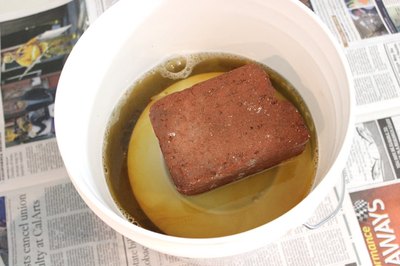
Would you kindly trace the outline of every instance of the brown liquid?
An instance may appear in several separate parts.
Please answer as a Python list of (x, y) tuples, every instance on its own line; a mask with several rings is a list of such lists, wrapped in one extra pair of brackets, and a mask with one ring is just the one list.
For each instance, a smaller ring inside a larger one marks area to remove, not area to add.
[[(312, 119), (305, 105), (300, 97), (291, 86), (278, 74), (270, 69), (266, 68), (274, 86), (280, 93), (282, 97), (290, 99), (301, 112), (311, 133), (311, 140), (304, 153), (293, 160), (240, 181), (197, 196), (185, 197), (177, 193), (168, 177), (156, 139), (148, 133), (149, 129), (139, 131), (138, 143), (136, 153), (140, 155), (135, 162), (135, 176), (130, 183), (127, 171), (127, 150), (132, 131), (139, 117), (150, 101), (151, 97), (159, 93), (170, 85), (178, 81), (167, 77), (163, 77), (157, 69), (152, 71), (148, 75), (135, 85), (132, 93), (128, 93), (123, 101), (118, 107), (118, 118), (111, 122), (104, 146), (104, 162), (108, 184), (115, 201), (130, 220), (150, 230), (185, 237), (209, 237), (233, 234), (253, 228), (273, 220), (292, 208), (306, 196), (310, 190), (314, 180), (317, 156), (317, 142)], [(229, 55), (221, 54), (203, 54), (196, 57), (197, 61), (192, 70), (190, 77), (200, 73), (219, 72), (226, 72), (249, 62), (250, 60)], [(183, 69), (187, 63), (179, 59), (178, 63), (171, 61), (166, 63), (166, 69), (174, 75)], [(158, 206), (167, 202), (167, 206)], [(131, 183), (136, 195), (132, 192)]]

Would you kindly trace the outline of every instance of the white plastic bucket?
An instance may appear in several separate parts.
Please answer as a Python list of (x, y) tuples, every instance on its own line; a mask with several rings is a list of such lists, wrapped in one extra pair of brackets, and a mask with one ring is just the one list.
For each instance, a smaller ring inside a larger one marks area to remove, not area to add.
[[(234, 255), (261, 247), (283, 235), (287, 231), (305, 222), (339, 179), (350, 147), (352, 124), (352, 91), (348, 68), (340, 48), (319, 20), (297, 0), (246, 0), (217, 1), (211, 0), (159, 0), (143, 1), (121, 0), (102, 15), (79, 40), (65, 64), (58, 87), (55, 110), (57, 139), (60, 151), (71, 179), (79, 193), (91, 209), (104, 221), (118, 232), (143, 245), (162, 252), (185, 257), (208, 258)], [(278, 218), (260, 227), (238, 234), (224, 237), (197, 239), (174, 237), (153, 232), (131, 224), (123, 217), (112, 199), (105, 180), (102, 162), (102, 153), (104, 133), (110, 114), (120, 98), (136, 79), (169, 56), (182, 53), (208, 51), (227, 52), (254, 59), (269, 66), (287, 78), (299, 91), (312, 113), (317, 130), (319, 150), (319, 161), (315, 186), (308, 196), (291, 210)]]

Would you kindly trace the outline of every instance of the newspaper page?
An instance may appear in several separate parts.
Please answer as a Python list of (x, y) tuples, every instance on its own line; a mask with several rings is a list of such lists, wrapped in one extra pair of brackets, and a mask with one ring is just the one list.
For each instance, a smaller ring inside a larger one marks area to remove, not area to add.
[(395, 34), (381, 38), (376, 38), (357, 43), (345, 49), (345, 51), (353, 77), (356, 96), (356, 102), (358, 106), (357, 115), (367, 117), (375, 113), (383, 112), (398, 108), (400, 100), (400, 34)]
[[(51, 9), (44, 9), (44, 0), (38, 0), (36, 4), (40, 5), (40, 12), (35, 14), (27, 13), (23, 7), (18, 14), (17, 7), (12, 7), (18, 15), (16, 19), (0, 22), (0, 28), (1, 38), (0, 42), (1, 52), (0, 77), (1, 94), (0, 109), (0, 137), (1, 141), (0, 160), (0, 184), (9, 188), (18, 187), (29, 180), (36, 182), (42, 182), (60, 176), (65, 176), (65, 169), (58, 148), (55, 136), (54, 121), (54, 102), (58, 80), (65, 61), (73, 46), (84, 31), (88, 26), (86, 7), (84, 1), (48, 1)], [(29, 14), (26, 16), (19, 16), (22, 14)], [(33, 3), (29, 2), (28, 7)]]
[(166, 265), (180, 261), (180, 259), (153, 251), (138, 244), (133, 241), (122, 236), (102, 222), (87, 206), (77, 193), (69, 179), (63, 179), (37, 186), (30, 187), (5, 193), (0, 198), (0, 265), (112, 265), (116, 266), (125, 265)]
[(351, 150), (343, 175), (349, 188), (352, 208), (344, 208), (350, 216), (356, 216), (360, 225), (350, 228), (362, 234), (363, 242), (358, 241), (357, 246), (359, 251), (367, 254), (369, 261), (367, 265), (400, 265), (399, 237), (398, 226), (400, 219), (398, 215), (398, 204), (400, 169), (400, 150), (399, 146), (400, 124), (400, 37), (399, 33), (400, 25), (400, 0), (344, 0), (340, 1), (330, 0), (312, 0), (308, 2), (309, 6), (328, 27), (343, 47), (353, 77), (357, 107), (355, 132)]
[[(398, 177), (400, 112), (399, 107), (399, 58), (398, 35), (393, 29), (399, 26), (399, 1), (306, 0), (302, 1), (317, 14), (335, 35), (342, 45), (348, 59), (356, 86), (358, 124), (350, 156), (343, 174), (350, 192), (346, 191), (342, 208), (338, 214), (316, 230), (310, 230), (303, 226), (293, 229), (284, 237), (259, 250), (233, 257), (208, 260), (196, 260), (165, 255), (142, 246), (120, 235), (107, 226), (84, 204), (68, 179), (57, 148), (54, 127), (54, 97), (59, 76), (64, 62), (75, 43), (90, 24), (105, 10), (116, 2), (111, 0), (76, 1), (66, 0), (48, 0), (12, 1), (0, 0), (1, 96), (0, 107), (0, 265), (290, 265), (390, 265), (396, 258), (399, 241), (391, 235), (374, 242), (376, 249), (382, 250), (379, 260), (372, 256), (370, 242), (366, 242), (364, 227), (358, 220), (357, 204), (352, 194), (370, 187), (388, 186), (394, 195), (398, 190), (394, 185)], [(321, 204), (308, 223), (315, 223), (325, 219), (340, 203), (341, 185), (337, 186)], [(362, 198), (368, 205), (369, 215), (373, 217), (373, 202), (367, 197)], [(30, 56), (20, 58), (15, 56), (28, 49)], [(392, 231), (388, 223), (382, 223), (383, 230)], [(390, 217), (395, 225), (398, 218), (394, 215)], [(376, 22), (377, 13), (380, 19), (380, 24)], [(371, 223), (383, 221), (376, 218)]]
[(399, 61), (400, 57), (399, 43), (400, 37), (399, 33), (400, 27), (400, 2), (397, 0), (311, 0), (307, 2), (309, 6), (318, 16), (336, 38), (339, 43), (343, 46), (354, 80), (354, 86), (356, 94), (356, 101), (359, 106), (357, 113), (361, 116), (368, 116), (372, 112), (384, 111), (398, 107), (398, 103), (400, 100), (400, 65)]
[(400, 220), (400, 205), (398, 204), (400, 200), (400, 182), (397, 180), (391, 182), (376, 184), (350, 191), (350, 195), (356, 214), (359, 224), (358, 230), (362, 232), (364, 243), (368, 248), (369, 257), (373, 265), (400, 265), (400, 253), (399, 240), (400, 234), (399, 230)]
[(338, 40), (345, 48), (353, 42), (374, 37), (383, 36), (397, 33), (400, 29), (400, 15), (399, 11), (400, 5), (399, 1), (395, 0), (310, 0), (311, 6), (314, 11), (328, 27)]
[(356, 133), (354, 137), (350, 155), (343, 173), (349, 188), (351, 200), (352, 200), (353, 210), (349, 209), (349, 213), (356, 216), (359, 222), (359, 226), (351, 229), (360, 231), (365, 239), (362, 246), (358, 240), (359, 249), (363, 251), (367, 249), (372, 265), (400, 265), (400, 247), (399, 233), (397, 229), (400, 222), (399, 211), (398, 207), (400, 186), (399, 180), (400, 176), (400, 111), (396, 114), (388, 117), (383, 117), (368, 121), (364, 121), (356, 124), (355, 129)]

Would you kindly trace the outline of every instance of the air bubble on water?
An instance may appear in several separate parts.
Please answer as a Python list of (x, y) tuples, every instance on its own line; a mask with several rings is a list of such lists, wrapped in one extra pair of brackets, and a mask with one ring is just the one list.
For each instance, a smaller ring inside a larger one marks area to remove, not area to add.
[(160, 66), (159, 71), (162, 76), (173, 80), (182, 79), (187, 78), (191, 73), (193, 69), (193, 68), (196, 64), (197, 63), (194, 56), (187, 56), (179, 55), (181, 56), (172, 57), (166, 61), (163, 65)]
[(167, 61), (164, 66), (166, 70), (172, 73), (178, 73), (185, 69), (186, 67), (186, 58), (184, 57), (177, 57), (179, 58), (174, 58)]

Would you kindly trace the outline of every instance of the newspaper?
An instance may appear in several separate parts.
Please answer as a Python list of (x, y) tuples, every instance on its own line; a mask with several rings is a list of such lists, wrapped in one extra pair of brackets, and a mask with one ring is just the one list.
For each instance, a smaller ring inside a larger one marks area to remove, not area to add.
[[(357, 106), (355, 132), (350, 154), (342, 176), (344, 181), (338, 180), (338, 184), (320, 205), (308, 223), (315, 224), (327, 217), (342, 203), (340, 210), (334, 217), (313, 231), (303, 226), (293, 229), (280, 239), (258, 250), (232, 257), (213, 259), (192, 259), (175, 257), (157, 252), (126, 238), (104, 224), (86, 205), (78, 195), (68, 177), (57, 147), (54, 126), (54, 100), (58, 79), (64, 63), (73, 46), (90, 24), (117, 0), (12, 0), (0, 0), (0, 94), (0, 265), (365, 265), (400, 265), (400, 218), (399, 213), (400, 181), (400, 34), (400, 0), (301, 0), (327, 26), (342, 47), (349, 63), (354, 81)], [(342, 190), (342, 181), (346, 186), (346, 190)]]

